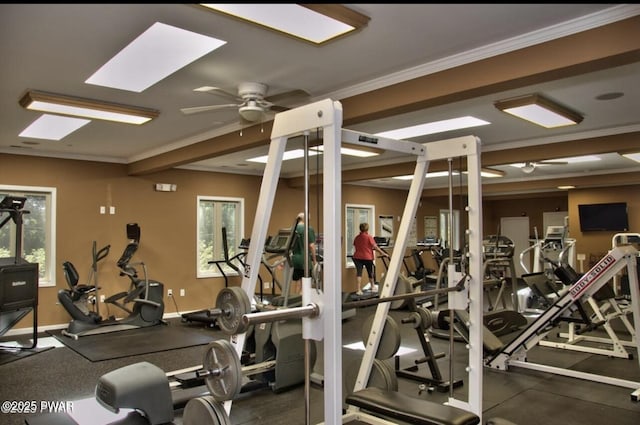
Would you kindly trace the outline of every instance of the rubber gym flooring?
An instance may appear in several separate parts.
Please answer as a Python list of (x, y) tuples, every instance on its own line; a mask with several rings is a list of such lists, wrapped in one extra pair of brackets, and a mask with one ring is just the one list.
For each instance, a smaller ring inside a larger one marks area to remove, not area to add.
[[(594, 424), (637, 425), (640, 421), (640, 402), (631, 401), (632, 389), (522, 369), (500, 371), (484, 368), (483, 421), (497, 416), (519, 425), (557, 424), (562, 425), (587, 425)], [(96, 362), (91, 362), (63, 345), (0, 366), (0, 401), (23, 401), (50, 402), (77, 401), (93, 397), (96, 382), (101, 375), (117, 368), (141, 361), (151, 362), (167, 372), (201, 364), (205, 346), (199, 346)], [(304, 385), (283, 392), (275, 393), (268, 389), (243, 393), (233, 401), (230, 418), (233, 425), (266, 423), (271, 424), (296, 425), (305, 423)], [(636, 381), (640, 381), (640, 370), (636, 350), (632, 350), (635, 359), (621, 359), (538, 346), (531, 350), (528, 357), (532, 361)], [(343, 344), (362, 342), (362, 324), (375, 311), (375, 307), (358, 308), (357, 315), (343, 322)], [(400, 324), (402, 348), (408, 352), (401, 357), (401, 365), (408, 365), (424, 355), (414, 328), (408, 325)], [(435, 402), (445, 402), (449, 393), (437, 391), (420, 391), (420, 381), (398, 377), (398, 391)], [(466, 392), (464, 381), (467, 354), (463, 342), (456, 342), (454, 352), (454, 379), (462, 378), (462, 386), (455, 389), (454, 397), (464, 399)], [(310, 393), (310, 410), (311, 424), (323, 421), (323, 388), (313, 384)], [(446, 353), (437, 361), (444, 380), (449, 378), (448, 340), (429, 338), (435, 353)], [(200, 324), (185, 324), (174, 318), (169, 325), (194, 328), (213, 339), (228, 338), (218, 330), (206, 328)], [(14, 413), (0, 413), (0, 425), (18, 425), (35, 416)], [(343, 348), (343, 368), (362, 355), (362, 351)], [(410, 313), (404, 310), (393, 310), (389, 313), (399, 322)], [(317, 370), (321, 370), (321, 350), (319, 350)], [(182, 424), (179, 415), (174, 424)], [(430, 377), (429, 372), (424, 368), (424, 376)]]

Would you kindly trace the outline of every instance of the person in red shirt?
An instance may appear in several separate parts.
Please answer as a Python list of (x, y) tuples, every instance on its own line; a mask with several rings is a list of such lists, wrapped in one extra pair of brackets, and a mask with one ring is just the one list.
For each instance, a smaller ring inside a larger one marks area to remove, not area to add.
[(362, 295), (361, 284), (363, 272), (363, 268), (366, 268), (370, 283), (371, 288), (373, 289), (375, 284), (375, 277), (373, 272), (374, 260), (374, 251), (378, 251), (382, 256), (389, 257), (389, 255), (377, 246), (373, 237), (368, 233), (369, 227), (368, 223), (361, 223), (359, 227), (360, 232), (354, 239), (353, 244), (355, 249), (352, 257), (356, 268), (357, 282), (357, 295)]

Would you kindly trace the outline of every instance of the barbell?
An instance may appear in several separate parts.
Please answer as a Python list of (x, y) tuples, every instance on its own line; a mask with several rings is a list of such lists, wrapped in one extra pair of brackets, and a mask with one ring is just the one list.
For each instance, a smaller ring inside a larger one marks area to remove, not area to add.
[[(307, 317), (311, 318), (316, 317), (320, 314), (319, 305), (312, 303), (305, 306), (277, 309), (251, 313), (251, 302), (245, 291), (240, 287), (225, 287), (219, 292), (216, 303), (217, 323), (221, 330), (229, 335), (233, 335), (246, 332), (252, 324), (271, 322), (282, 320)], [(455, 286), (424, 291), (389, 296), (349, 302), (343, 304), (343, 308), (361, 307), (366, 306), (439, 294), (462, 291), (468, 275), (464, 275)]]

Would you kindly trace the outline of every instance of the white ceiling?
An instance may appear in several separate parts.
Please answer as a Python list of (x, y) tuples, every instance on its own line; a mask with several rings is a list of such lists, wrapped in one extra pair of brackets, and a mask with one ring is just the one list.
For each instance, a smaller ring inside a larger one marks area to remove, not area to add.
[[(367, 27), (354, 34), (318, 47), (188, 4), (1, 4), (0, 15), (0, 152), (129, 163), (231, 132), (240, 132), (236, 110), (218, 111), (186, 116), (179, 108), (230, 102), (224, 97), (191, 91), (203, 85), (219, 86), (233, 92), (241, 81), (265, 82), (270, 88), (268, 96), (299, 88), (311, 94), (309, 101), (331, 98), (338, 100), (422, 75), (499, 54), (640, 14), (640, 5), (590, 4), (355, 4), (348, 6), (372, 18)], [(415, 139), (424, 142), (473, 133), (482, 139), (482, 152), (640, 130), (640, 62), (629, 65), (519, 89), (351, 126), (353, 130), (373, 133), (412, 124), (469, 115), (490, 121), (492, 125)], [(85, 80), (110, 58), (156, 21), (225, 40), (227, 44), (180, 70), (141, 93), (136, 93), (86, 84)], [(161, 116), (146, 125), (138, 126), (94, 121), (59, 142), (19, 138), (18, 134), (41, 115), (21, 108), (17, 100), (30, 89), (158, 109)], [(537, 91), (574, 108), (586, 117), (580, 125), (551, 132), (505, 115), (493, 107), (494, 100)], [(609, 173), (613, 170), (640, 170), (640, 164), (610, 153), (597, 164), (539, 167), (529, 176), (509, 167), (497, 166), (509, 173), (504, 180), (516, 181), (577, 174)], [(266, 146), (205, 160), (184, 167), (236, 173), (260, 174), (264, 166), (247, 164), (248, 157), (266, 154)], [(372, 167), (407, 159), (387, 154), (375, 160), (343, 160), (346, 168)], [(302, 161), (290, 161), (283, 166), (283, 175), (303, 175)], [(397, 183), (386, 179), (360, 183), (388, 187), (408, 187), (408, 183)], [(595, 100), (596, 95), (621, 91), (625, 96), (611, 101)]]

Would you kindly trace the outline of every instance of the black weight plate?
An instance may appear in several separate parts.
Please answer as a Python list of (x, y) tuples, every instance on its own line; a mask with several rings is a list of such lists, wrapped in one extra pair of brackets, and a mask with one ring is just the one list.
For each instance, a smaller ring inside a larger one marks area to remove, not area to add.
[[(391, 316), (387, 316), (385, 322), (375, 358), (383, 360), (390, 358), (396, 354), (400, 346), (401, 338), (400, 330), (398, 324)], [(370, 315), (364, 322), (362, 330), (362, 338), (365, 343), (365, 347), (370, 334), (375, 315)]]

